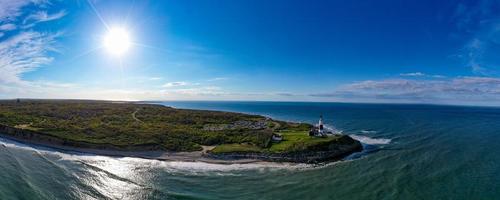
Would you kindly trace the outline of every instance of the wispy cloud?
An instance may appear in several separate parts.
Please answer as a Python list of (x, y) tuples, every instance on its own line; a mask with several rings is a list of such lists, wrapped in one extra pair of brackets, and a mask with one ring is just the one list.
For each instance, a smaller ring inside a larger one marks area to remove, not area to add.
[[(29, 1), (25, 0), (2, 0), (0, 7), (0, 23), (5, 22), (0, 26), (0, 30), (5, 31), (15, 31), (7, 37), (0, 38), (0, 82), (4, 84), (14, 84), (18, 87), (31, 87), (35, 84), (22, 80), (22, 74), (35, 70), (39, 67), (50, 63), (53, 59), (49, 52), (56, 52), (55, 44), (56, 40), (60, 35), (60, 33), (39, 32), (34, 29), (28, 31), (17, 29), (16, 23), (33, 15), (32, 11), (34, 7), (46, 7), (50, 5), (47, 1), (37, 0), (33, 0)], [(38, 13), (39, 17), (36, 20), (55, 20), (65, 15), (61, 14), (42, 16)], [(29, 5), (33, 6), (25, 13), (23, 13), (23, 8)]]
[(474, 73), (479, 74), (486, 74), (486, 71), (485, 66), (483, 66), (482, 60), (484, 48), (484, 44), (480, 39), (476, 38), (474, 38), (474, 39), (464, 46), (464, 51), (466, 51), (466, 55), (465, 56), (467, 61), (467, 65), (471, 68)]
[(67, 14), (65, 10), (61, 10), (61, 11), (51, 14), (50, 14), (46, 11), (39, 11), (35, 13), (31, 14), (24, 19), (23, 24), (24, 24), (23, 28), (30, 28), (34, 26), (38, 23), (51, 21), (59, 19), (63, 17)]
[(310, 96), (328, 98), (336, 98), (354, 101), (379, 102), (392, 102), (445, 103), (468, 104), (499, 105), (500, 95), (500, 78), (486, 77), (457, 77), (452, 79), (426, 80), (394, 79), (376, 80), (368, 80), (340, 86), (337, 90), (329, 93), (316, 93), (310, 94)]
[(174, 90), (169, 92), (169, 93), (173, 93), (185, 95), (196, 96), (214, 96), (227, 95), (228, 93), (222, 90), (222, 88), (214, 86), (205, 86), (201, 87), (188, 88), (180, 89), (176, 89)]
[(303, 95), (295, 93), (289, 92), (276, 92), (271, 94), (273, 95), (287, 97), (302, 96), (303, 96)]
[(471, 71), (476, 74), (483, 75), (488, 75), (495, 74), (500, 67), (500, 60), (498, 59), (496, 46), (500, 45), (500, 15), (497, 11), (497, 9), (500, 5), (500, 1), (482, 0), (472, 1), (469, 3), (462, 2), (457, 5), (454, 17), (454, 19), (459, 33), (454, 33), (466, 38), (463, 47), (459, 52), (457, 56), (463, 60), (466, 66), (470, 67)]
[(400, 76), (410, 76), (414, 77), (425, 76), (426, 74), (419, 72), (413, 72), (409, 73), (401, 73)]
[(22, 32), (4, 41), (0, 42), (0, 65), (0, 81), (8, 83), (21, 83), (21, 74), (31, 71), (42, 65), (50, 63), (54, 58), (46, 55), (47, 52), (54, 50), (52, 46), (58, 34), (45, 34), (37, 32)]
[(164, 79), (161, 77), (149, 77), (149, 80), (154, 81), (158, 81)]
[(209, 81), (221, 81), (229, 79), (226, 77), (216, 77), (214, 78), (206, 80)]
[(161, 86), (167, 88), (177, 87), (191, 85), (191, 83), (182, 81), (178, 81), (176, 82), (170, 82), (166, 83), (163, 85)]
[(6, 24), (0, 25), (0, 31), (9, 31), (14, 30), (18, 27), (14, 24), (12, 23), (8, 23)]
[(433, 74), (427, 74), (420, 72), (412, 72), (408, 73), (403, 73), (399, 74), (400, 76), (407, 77), (422, 77), (439, 78), (446, 78), (446, 76)]
[(60, 11), (52, 14), (48, 14), (47, 11), (40, 11), (33, 15), (32, 16), (33, 19), (39, 22), (45, 22), (59, 19), (65, 16), (68, 13), (64, 10), (62, 10)]
[(1, 3), (0, 10), (0, 22), (8, 22), (15, 21), (17, 17), (21, 15), (22, 14), (21, 9), (25, 6), (33, 2), (29, 0), (2, 0), (0, 3)]

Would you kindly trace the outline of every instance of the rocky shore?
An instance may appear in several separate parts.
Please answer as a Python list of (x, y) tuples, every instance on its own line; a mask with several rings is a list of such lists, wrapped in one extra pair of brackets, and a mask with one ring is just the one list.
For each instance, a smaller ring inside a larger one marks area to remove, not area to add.
[(252, 159), (265, 161), (276, 162), (285, 162), (308, 163), (315, 163), (329, 161), (333, 161), (341, 159), (346, 156), (356, 152), (362, 151), (362, 146), (360, 142), (351, 138), (345, 134), (341, 139), (342, 142), (340, 144), (336, 142), (322, 146), (315, 147), (315, 149), (309, 149), (301, 151), (282, 153), (255, 152), (251, 153), (247, 152), (216, 153), (211, 153), (209, 150), (206, 156), (212, 158), (222, 160), (249, 159)]

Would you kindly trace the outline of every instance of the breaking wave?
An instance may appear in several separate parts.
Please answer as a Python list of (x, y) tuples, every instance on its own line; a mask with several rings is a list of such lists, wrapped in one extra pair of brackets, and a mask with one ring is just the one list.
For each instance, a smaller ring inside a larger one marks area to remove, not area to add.
[(325, 123), (324, 128), (328, 131), (330, 131), (335, 134), (341, 134), (344, 132), (341, 130), (336, 129), (334, 126), (326, 125)]
[(371, 130), (362, 130), (359, 132), (366, 134), (370, 134), (377, 133), (377, 131)]
[(18, 149), (26, 151), (33, 151), (41, 155), (56, 156), (56, 160), (67, 161), (78, 163), (97, 165), (115, 166), (119, 166), (131, 168), (142, 167), (146, 166), (164, 170), (165, 171), (171, 173), (175, 173), (197, 175), (201, 175), (205, 173), (225, 173), (220, 175), (231, 175), (230, 171), (239, 171), (254, 170), (263, 172), (268, 171), (283, 170), (281, 169), (292, 170), (301, 170), (315, 167), (314, 165), (308, 164), (283, 163), (261, 162), (241, 164), (220, 164), (200, 162), (180, 161), (164, 161), (149, 159), (130, 157), (112, 157), (87, 153), (59, 151), (60, 150), (40, 146), (21, 143), (0, 137), (0, 146), (5, 148)]
[(378, 145), (389, 144), (391, 141), (391, 139), (379, 138), (373, 138), (365, 136), (357, 135), (353, 134), (349, 136), (359, 141), (362, 143), (367, 144), (374, 145)]

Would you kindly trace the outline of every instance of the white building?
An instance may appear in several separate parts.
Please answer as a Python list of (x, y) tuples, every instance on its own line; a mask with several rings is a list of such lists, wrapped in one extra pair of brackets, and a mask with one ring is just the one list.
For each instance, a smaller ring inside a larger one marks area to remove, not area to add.
[(327, 134), (332, 134), (332, 132), (326, 130), (324, 126), (323, 120), (323, 116), (321, 114), (320, 117), (318, 124), (310, 130), (309, 135), (312, 136), (319, 136), (324, 137), (322, 136), (327, 136)]
[(326, 135), (325, 130), (324, 132), (323, 117), (321, 114), (320, 117), (318, 125), (318, 131), (319, 135), (324, 136), (322, 135)]

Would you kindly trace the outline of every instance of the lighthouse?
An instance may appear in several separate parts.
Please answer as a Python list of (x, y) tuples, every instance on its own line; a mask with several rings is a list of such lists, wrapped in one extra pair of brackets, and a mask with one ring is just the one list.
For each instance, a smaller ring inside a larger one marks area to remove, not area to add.
[(312, 128), (309, 132), (309, 136), (323, 137), (327, 137), (329, 133), (330, 134), (334, 134), (332, 132), (325, 129), (323, 121), (323, 117), (324, 116), (320, 115), (320, 118), (318, 123), (317, 126), (312, 127)]
[(320, 135), (324, 135), (324, 128), (323, 121), (323, 117), (321, 114), (320, 117), (318, 125), (319, 130), (318, 131)]

